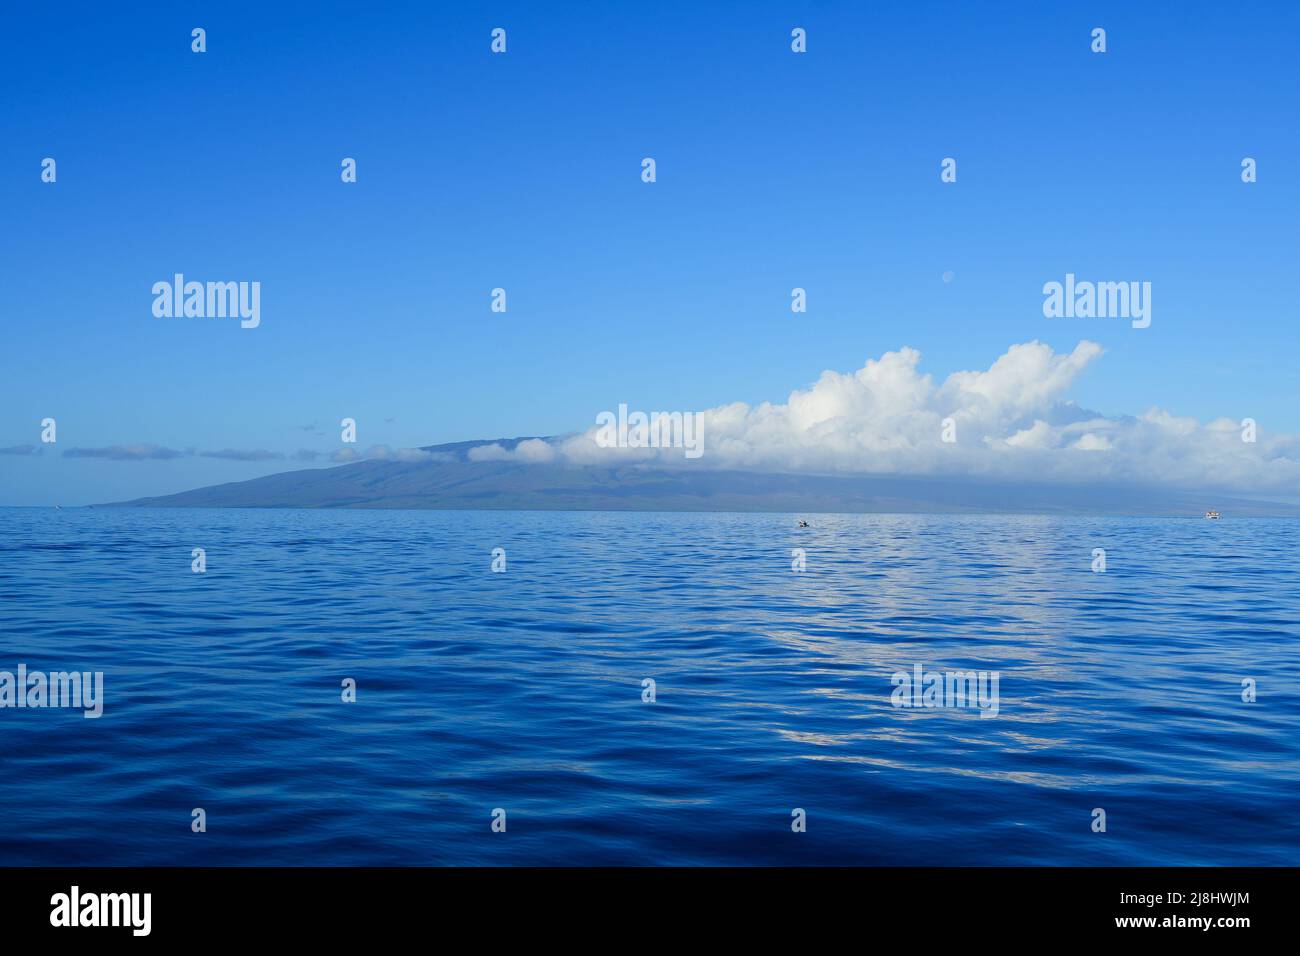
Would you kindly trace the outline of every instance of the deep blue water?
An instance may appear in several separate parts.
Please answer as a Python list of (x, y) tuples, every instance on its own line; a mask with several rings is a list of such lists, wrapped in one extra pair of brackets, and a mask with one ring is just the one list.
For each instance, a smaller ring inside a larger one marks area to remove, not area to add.
[[(71, 709), (0, 709), (0, 864), (1297, 864), (1300, 851), (1300, 521), (815, 514), (801, 531), (792, 515), (2, 509), (0, 516), (0, 669), (104, 671), (104, 717), (90, 721)], [(890, 675), (920, 663), (928, 669), (999, 671), (1000, 711), (893, 708)], [(207, 573), (191, 573), (191, 548), (207, 549)], [(791, 832), (791, 809), (807, 810), (807, 833)], [(207, 833), (190, 832), (194, 807), (206, 809)], [(489, 570), (494, 547), (507, 549), (507, 571)], [(1257, 680), (1258, 701), (1241, 701), (1242, 678)], [(791, 548), (806, 549), (807, 571), (791, 571)], [(1107, 832), (1091, 832), (1093, 807), (1107, 811)], [(357, 680), (357, 702), (341, 701), (341, 680)], [(1090, 570), (1095, 547), (1108, 550), (1105, 574)], [(506, 809), (506, 833), (491, 832), (491, 812)], [(645, 677), (657, 681), (657, 702), (641, 701)]]

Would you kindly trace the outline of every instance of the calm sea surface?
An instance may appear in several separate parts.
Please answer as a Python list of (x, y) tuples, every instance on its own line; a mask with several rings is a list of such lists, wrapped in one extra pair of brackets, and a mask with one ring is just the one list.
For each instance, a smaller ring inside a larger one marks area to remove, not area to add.
[[(73, 709), (0, 709), (0, 864), (1300, 864), (1300, 522), (1281, 520), (812, 515), (802, 531), (791, 515), (177, 510), (0, 509), (0, 669), (104, 671), (104, 716), (90, 721)], [(899, 709), (891, 705), (892, 673), (924, 669), (998, 671), (999, 714), (984, 720), (975, 709)], [(206, 548), (207, 573), (191, 573), (191, 548)], [(1107, 549), (1107, 572), (1092, 572), (1093, 548)], [(206, 810), (207, 833), (191, 832), (191, 811)], [(791, 832), (792, 809), (806, 810), (807, 832)], [(506, 833), (491, 832), (493, 809), (506, 809)], [(1092, 833), (1093, 808), (1106, 810), (1106, 833)], [(341, 701), (343, 679), (357, 681), (356, 702)], [(642, 679), (656, 681), (657, 701), (642, 702)], [(490, 571), (496, 547), (506, 549), (506, 572)], [(1257, 701), (1242, 702), (1244, 678), (1257, 681)], [(794, 548), (806, 551), (806, 572), (791, 571)]]

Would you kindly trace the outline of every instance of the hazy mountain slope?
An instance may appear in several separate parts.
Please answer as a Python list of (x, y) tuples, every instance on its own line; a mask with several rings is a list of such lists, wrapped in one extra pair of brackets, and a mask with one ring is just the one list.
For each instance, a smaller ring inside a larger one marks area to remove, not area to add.
[[(425, 462), (369, 461), (289, 472), (170, 495), (123, 502), (119, 506), (154, 507), (363, 508), (583, 510), (978, 512), (1149, 514), (1184, 514), (1198, 516), (1209, 506), (1231, 515), (1267, 514), (1300, 515), (1300, 507), (1147, 488), (987, 482), (966, 479), (821, 476), (716, 471), (698, 467), (662, 468), (549, 465), (468, 461), (467, 450), (490, 442), (464, 442), (425, 449), (439, 454), (439, 460)], [(499, 441), (511, 448), (519, 439)]]

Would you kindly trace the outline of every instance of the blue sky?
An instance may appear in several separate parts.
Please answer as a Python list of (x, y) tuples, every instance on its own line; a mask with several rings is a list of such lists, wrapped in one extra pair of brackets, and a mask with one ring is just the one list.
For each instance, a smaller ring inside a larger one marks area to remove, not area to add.
[[(921, 351), (923, 372), (985, 369), (1011, 345), (1037, 339), (1065, 353), (1087, 338), (1106, 350), (1073, 385), (1069, 397), (1106, 415), (1138, 414), (1153, 405), (1199, 419), (1253, 417), (1273, 432), (1300, 433), (1300, 355), (1294, 275), (1298, 188), (1289, 166), (1298, 159), (1295, 4), (1099, 3), (772, 3), (651, 4), (314, 5), (309, 13), (260, 3), (26, 7), (8, 14), (0, 45), (0, 189), (4, 330), (0, 375), (0, 448), (38, 443), (42, 417), (58, 419), (58, 444), (31, 455), (0, 454), (0, 504), (84, 503), (176, 491), (295, 467), (194, 456), (142, 462), (64, 457), (66, 450), (146, 443), (182, 450), (337, 451), (339, 419), (355, 417), (361, 443), (405, 447), (476, 438), (574, 432), (617, 404), (678, 410), (783, 400), (827, 369), (847, 371), (902, 345)], [(243, 330), (236, 321), (153, 317), (151, 286), (178, 271), (192, 279), (261, 281), (261, 327)], [(1065, 276), (1153, 283), (1152, 327), (1136, 331), (1121, 319), (1045, 319), (1041, 286)], [(958, 158), (958, 183), (939, 183), (939, 161)], [(808, 289), (808, 314), (789, 312), (793, 286)], [(489, 53), (491, 28), (508, 30), (508, 53)], [(1242, 157), (1259, 161), (1259, 183), (1240, 182)], [(790, 52), (790, 29), (808, 30), (808, 54)], [(342, 157), (358, 160), (358, 183), (340, 183)], [(507, 289), (509, 312), (489, 311), (490, 289)], [(190, 52), (190, 29), (206, 28), (208, 52)], [(1090, 52), (1090, 30), (1107, 29), (1108, 52)], [(58, 182), (40, 182), (40, 160), (57, 159)], [(640, 182), (644, 156), (657, 159), (658, 182)]]

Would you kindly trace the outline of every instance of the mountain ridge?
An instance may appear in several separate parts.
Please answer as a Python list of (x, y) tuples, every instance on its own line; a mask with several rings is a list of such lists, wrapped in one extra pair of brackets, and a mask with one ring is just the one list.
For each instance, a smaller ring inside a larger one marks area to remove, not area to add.
[(1176, 490), (1129, 484), (1081, 485), (926, 476), (840, 475), (713, 470), (692, 465), (582, 465), (469, 459), (471, 449), (497, 444), (509, 451), (530, 436), (507, 439), (463, 441), (422, 447), (426, 460), (369, 459), (325, 468), (308, 468), (165, 495), (104, 504), (97, 507), (164, 507), (635, 511), (1009, 513), (1156, 515), (1201, 516), (1208, 507), (1233, 515), (1300, 516), (1300, 505), (1216, 493)]

